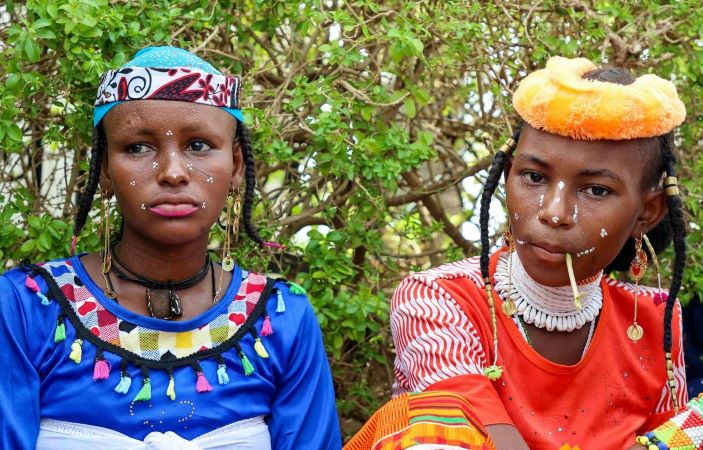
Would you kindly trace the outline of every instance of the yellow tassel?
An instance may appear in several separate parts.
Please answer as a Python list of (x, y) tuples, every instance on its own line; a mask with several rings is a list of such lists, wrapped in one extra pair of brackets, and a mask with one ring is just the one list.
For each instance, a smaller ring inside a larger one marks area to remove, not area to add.
[(76, 339), (71, 345), (71, 352), (69, 358), (77, 364), (81, 363), (82, 355), (82, 343), (83, 343), (82, 339)]
[(172, 401), (175, 400), (176, 396), (175, 391), (175, 384), (173, 375), (170, 375), (170, 377), (168, 385), (166, 394)]
[(260, 338), (257, 338), (255, 341), (254, 347), (257, 354), (262, 358), (269, 358), (269, 355), (266, 350)]

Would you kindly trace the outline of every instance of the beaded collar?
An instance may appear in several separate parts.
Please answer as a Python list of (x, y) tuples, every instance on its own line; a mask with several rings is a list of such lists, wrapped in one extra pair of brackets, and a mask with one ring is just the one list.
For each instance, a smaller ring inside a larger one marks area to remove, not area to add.
[[(583, 295), (581, 300), (582, 310), (577, 310), (574, 303), (572, 291), (569, 286), (559, 287), (552, 287), (544, 286), (534, 281), (526, 272), (516, 252), (510, 253), (506, 252), (500, 255), (495, 274), (495, 290), (502, 299), (510, 298), (515, 302), (517, 309), (516, 314), (520, 315), (525, 323), (532, 324), (539, 328), (545, 328), (549, 331), (565, 331), (569, 332), (582, 327), (587, 323), (593, 321), (598, 315), (602, 306), (603, 295), (600, 283), (602, 272), (578, 285)], [(508, 273), (508, 258), (512, 258), (512, 283)], [(513, 288), (508, 292), (511, 283)]]

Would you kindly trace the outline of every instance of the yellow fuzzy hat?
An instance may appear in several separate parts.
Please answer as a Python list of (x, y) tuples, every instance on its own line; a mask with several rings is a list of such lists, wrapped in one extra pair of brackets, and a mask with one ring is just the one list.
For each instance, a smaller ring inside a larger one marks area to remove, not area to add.
[(659, 136), (667, 133), (683, 122), (686, 112), (673, 84), (655, 75), (647, 74), (640, 77), (632, 84), (625, 85), (581, 78), (584, 74), (598, 68), (589, 60), (582, 58), (569, 59), (562, 57), (551, 57), (544, 69), (536, 71), (523, 79), (513, 96), (513, 105), (521, 117), (534, 128), (579, 140), (621, 140)]

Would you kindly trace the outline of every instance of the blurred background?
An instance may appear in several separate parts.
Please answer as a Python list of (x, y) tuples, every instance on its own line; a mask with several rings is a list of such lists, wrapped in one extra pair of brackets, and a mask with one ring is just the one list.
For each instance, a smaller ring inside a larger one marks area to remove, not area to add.
[[(388, 301), (397, 283), (408, 272), (478, 254), (477, 200), (490, 158), (517, 124), (510, 97), (522, 77), (543, 65), (551, 55), (582, 56), (599, 63), (627, 67), (637, 75), (652, 72), (675, 82), (689, 115), (678, 136), (682, 181), (690, 228), (689, 255), (681, 301), (701, 308), (696, 294), (703, 286), (701, 238), (701, 148), (703, 85), (703, 18), (698, 1), (479, 1), (262, 0), (228, 1), (29, 0), (0, 2), (0, 272), (27, 258), (37, 261), (68, 255), (75, 200), (85, 181), (92, 130), (92, 105), (100, 74), (129, 60), (139, 48), (151, 45), (175, 45), (191, 50), (225, 72), (244, 77), (243, 102), (247, 122), (253, 133), (259, 184), (254, 218), (265, 238), (288, 246), (282, 251), (260, 250), (244, 237), (237, 247), (238, 262), (249, 269), (279, 273), (305, 286), (317, 311), (334, 375), (344, 436), (355, 432), (371, 412), (391, 396), (393, 351), (388, 319)], [(703, 376), (695, 329), (687, 339), (690, 377)], [(88, 224), (78, 244), (81, 251), (98, 250), (97, 219)], [(505, 225), (501, 193), (494, 201), (491, 228), (498, 237)], [(223, 230), (212, 230), (212, 250), (218, 250)], [(664, 256), (666, 271), (671, 258)]]

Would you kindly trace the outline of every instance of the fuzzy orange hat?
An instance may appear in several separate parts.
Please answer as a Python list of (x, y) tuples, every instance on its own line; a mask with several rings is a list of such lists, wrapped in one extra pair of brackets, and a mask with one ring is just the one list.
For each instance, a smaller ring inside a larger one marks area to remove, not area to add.
[(513, 96), (513, 105), (521, 117), (533, 127), (555, 134), (581, 140), (619, 140), (651, 137), (663, 135), (682, 123), (686, 114), (684, 104), (680, 101), (673, 83), (651, 74), (643, 75), (630, 85), (624, 85), (581, 78), (584, 74), (598, 68), (589, 60), (582, 58), (569, 59), (562, 57), (551, 57), (543, 70), (536, 71), (523, 79)]

